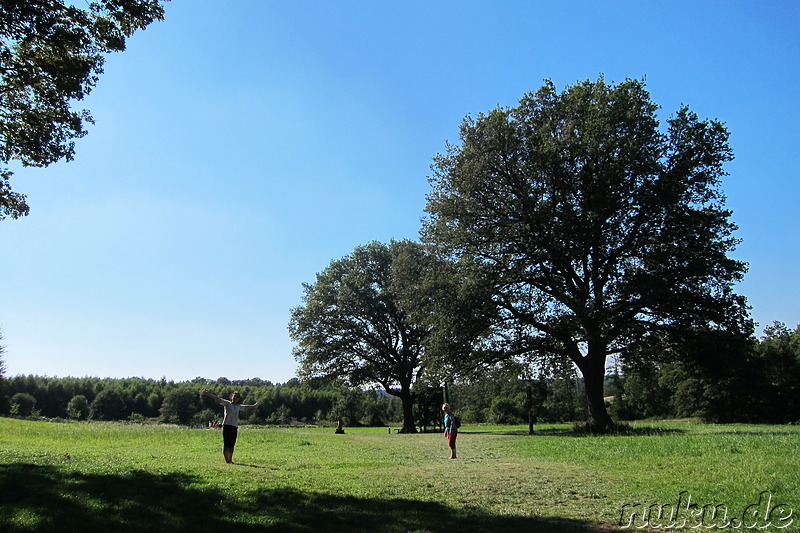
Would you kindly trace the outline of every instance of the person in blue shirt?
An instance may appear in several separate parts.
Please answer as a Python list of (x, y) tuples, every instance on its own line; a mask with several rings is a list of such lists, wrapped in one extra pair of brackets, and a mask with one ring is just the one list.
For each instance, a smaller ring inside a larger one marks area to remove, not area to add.
[(203, 390), (200, 394), (210, 397), (216, 402), (224, 407), (224, 415), (222, 428), (223, 438), (223, 453), (226, 463), (233, 464), (232, 457), (238, 433), (239, 411), (242, 409), (257, 408), (259, 404), (241, 404), (241, 395), (237, 392), (232, 393), (230, 400), (225, 399), (215, 395), (208, 390)]
[(444, 434), (448, 442), (451, 452), (449, 459), (456, 459), (456, 440), (458, 432), (458, 428), (456, 422), (454, 413), (448, 403), (443, 403), (442, 410), (444, 413)]

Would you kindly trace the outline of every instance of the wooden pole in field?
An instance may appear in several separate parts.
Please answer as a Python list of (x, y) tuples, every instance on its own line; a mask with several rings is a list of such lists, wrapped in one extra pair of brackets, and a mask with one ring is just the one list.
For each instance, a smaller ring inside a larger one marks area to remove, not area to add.
[(529, 383), (526, 388), (526, 394), (527, 398), (526, 403), (529, 425), (529, 434), (533, 435), (534, 431), (534, 421), (533, 404), (532, 391), (532, 387)]

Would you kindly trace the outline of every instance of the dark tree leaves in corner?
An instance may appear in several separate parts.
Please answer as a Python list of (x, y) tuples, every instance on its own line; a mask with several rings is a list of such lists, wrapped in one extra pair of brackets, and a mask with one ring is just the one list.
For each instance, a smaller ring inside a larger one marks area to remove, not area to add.
[(570, 358), (580, 370), (585, 380), (589, 429), (604, 432), (614, 426), (602, 401), (605, 369), (608, 356), (635, 357), (638, 346), (664, 343), (688, 331), (711, 330), (749, 335), (752, 331), (745, 300), (731, 289), (746, 273), (746, 265), (727, 256), (738, 244), (720, 186), (724, 163), (732, 159), (726, 126), (715, 120), (701, 120), (686, 107), (681, 107), (662, 130), (644, 81), (630, 80), (614, 85), (601, 78), (576, 84), (559, 93), (549, 80), (538, 91), (524, 96), (517, 107), (496, 109), (461, 123), (460, 142), (435, 159), (422, 240), (437, 244), (445, 253), (477, 261), (499, 312), (498, 328), (514, 329), (516, 340), (508, 346), (509, 355), (527, 357), (531, 362), (544, 357)]
[(163, 17), (163, 0), (101, 0), (86, 2), (87, 8), (82, 9), (61, 0), (1, 0), (0, 5), (0, 218), (26, 216), (29, 211), (25, 196), (11, 189), (8, 165), (14, 159), (24, 166), (45, 167), (62, 159), (71, 160), (74, 155), (74, 140), (87, 134), (84, 125), (94, 121), (87, 110), (72, 110), (72, 103), (83, 99), (93, 88), (103, 70), (104, 54), (125, 50), (126, 40), (136, 31)]

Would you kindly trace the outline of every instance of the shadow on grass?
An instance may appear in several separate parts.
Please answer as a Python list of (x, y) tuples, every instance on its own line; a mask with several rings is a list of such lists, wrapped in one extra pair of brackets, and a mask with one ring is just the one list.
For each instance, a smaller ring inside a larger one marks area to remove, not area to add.
[(509, 430), (504, 431), (492, 430), (485, 431), (468, 429), (462, 432), (466, 434), (507, 435), (515, 435), (536, 437), (537, 436), (578, 437), (601, 436), (621, 436), (619, 437), (632, 436), (675, 435), (689, 433), (686, 430), (677, 428), (641, 427), (625, 427), (618, 431), (606, 433), (594, 433), (578, 428), (559, 427), (555, 428), (546, 428), (536, 429), (530, 435), (527, 429)]
[(56, 467), (16, 463), (0, 465), (0, 530), (7, 533), (56, 531), (77, 532), (221, 531), (232, 530), (244, 533), (263, 531), (285, 532), (346, 531), (428, 532), (473, 531), (545, 531), (557, 533), (599, 531), (578, 520), (495, 515), (476, 508), (454, 508), (437, 502), (396, 499), (363, 498), (301, 491), (291, 488), (265, 489), (233, 496), (222, 488), (197, 487), (199, 480), (189, 475), (177, 473), (158, 475), (142, 471), (135, 471), (122, 475), (99, 475), (60, 470)]
[(679, 435), (688, 433), (687, 430), (679, 428), (666, 428), (654, 426), (631, 426), (625, 423), (622, 423), (617, 426), (617, 429), (607, 433), (598, 433), (590, 431), (583, 426), (577, 426), (571, 430), (575, 436), (609, 436), (613, 437), (617, 436), (621, 437), (632, 436), (658, 436)]
[(707, 434), (712, 435), (725, 435), (748, 436), (800, 436), (800, 431), (793, 431), (789, 430), (783, 431), (777, 430), (773, 431), (757, 430), (730, 430), (726, 431), (715, 431)]

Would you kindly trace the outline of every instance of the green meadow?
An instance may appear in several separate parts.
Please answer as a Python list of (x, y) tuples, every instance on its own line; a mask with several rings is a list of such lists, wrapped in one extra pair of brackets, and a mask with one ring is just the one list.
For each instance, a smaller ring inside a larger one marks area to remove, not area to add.
[[(665, 517), (641, 519), (648, 506), (680, 509), (679, 500), (718, 511), (711, 521), (689, 518), (684, 530), (744, 529), (750, 524), (768, 531), (800, 531), (800, 426), (708, 425), (685, 420), (635, 424), (627, 435), (592, 436), (576, 435), (568, 425), (541, 425), (532, 436), (524, 426), (465, 426), (458, 437), (458, 460), (447, 460), (447, 444), (439, 434), (404, 435), (381, 428), (346, 428), (345, 435), (335, 435), (332, 428), (281, 428), (241, 427), (233, 465), (223, 463), (220, 430), (113, 423), (59, 423), (0, 418), (0, 532), (56, 531), (386, 531), (390, 532), (515, 531), (579, 532), (656, 529), (670, 525)], [(635, 520), (619, 522), (627, 510), (638, 513)], [(750, 523), (736, 522), (748, 513), (754, 517)], [(721, 522), (723, 510), (734, 521)]]

